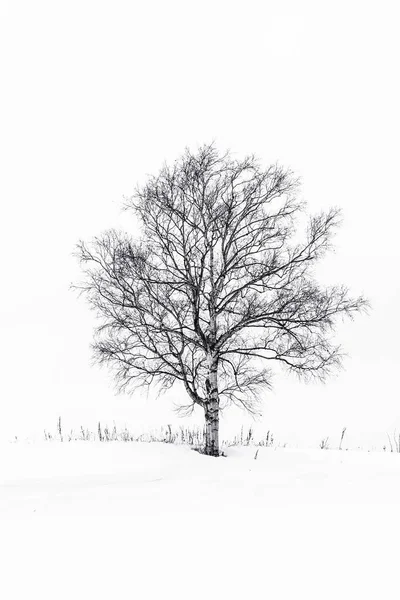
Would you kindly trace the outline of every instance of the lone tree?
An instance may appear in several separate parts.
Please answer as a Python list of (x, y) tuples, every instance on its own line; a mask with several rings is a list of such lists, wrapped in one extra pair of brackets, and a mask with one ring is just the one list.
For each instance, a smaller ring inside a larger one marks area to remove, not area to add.
[(77, 247), (85, 275), (81, 288), (100, 319), (94, 342), (95, 358), (113, 367), (120, 389), (158, 383), (166, 390), (178, 380), (183, 385), (190, 401), (183, 409), (193, 410), (195, 404), (205, 409), (205, 452), (216, 457), (219, 453), (219, 410), (232, 402), (255, 412), (260, 392), (271, 384), (270, 363), (277, 361), (300, 376), (323, 378), (341, 364), (340, 348), (332, 343), (329, 336), (337, 317), (359, 313), (367, 305), (363, 297), (351, 298), (344, 286), (322, 287), (314, 281), (313, 266), (329, 248), (332, 235), (339, 223), (339, 213), (337, 209), (311, 217), (301, 239), (296, 230), (299, 214), (304, 212), (304, 205), (298, 198), (298, 182), (291, 172), (276, 165), (264, 169), (253, 156), (237, 161), (229, 153), (222, 155), (210, 144), (195, 153), (188, 151), (171, 166), (165, 166), (126, 202), (126, 209), (133, 211), (142, 225), (141, 240), (115, 231), (108, 231), (88, 245), (82, 242)]

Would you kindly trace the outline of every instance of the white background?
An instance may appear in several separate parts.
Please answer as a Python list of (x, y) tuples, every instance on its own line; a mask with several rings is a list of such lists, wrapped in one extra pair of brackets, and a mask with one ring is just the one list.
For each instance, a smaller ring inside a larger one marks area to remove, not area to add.
[[(337, 252), (321, 265), (320, 278), (327, 283), (343, 282), (356, 294), (363, 293), (371, 300), (372, 313), (340, 328), (339, 338), (349, 355), (343, 371), (326, 385), (304, 385), (278, 371), (273, 393), (266, 395), (260, 431), (273, 430), (282, 441), (313, 444), (326, 435), (338, 438), (344, 425), (356, 445), (380, 444), (400, 423), (400, 400), (398, 388), (400, 329), (397, 315), (399, 304), (399, 150), (398, 19), (395, 2), (339, 1), (222, 2), (43, 1), (13, 1), (0, 4), (1, 107), (0, 362), (0, 433), (4, 436), (41, 434), (43, 427), (54, 429), (59, 414), (68, 426), (95, 426), (99, 419), (145, 428), (178, 421), (172, 412), (173, 400), (179, 401), (179, 391), (160, 398), (115, 396), (110, 375), (89, 364), (93, 317), (83, 301), (68, 289), (80, 276), (72, 251), (79, 238), (88, 239), (113, 225), (133, 232), (133, 222), (121, 210), (122, 198), (166, 161), (172, 161), (185, 149), (215, 140), (220, 149), (230, 148), (238, 156), (254, 152), (267, 164), (277, 160), (303, 177), (303, 194), (313, 212), (336, 204), (343, 208), (344, 224), (337, 238)], [(245, 418), (234, 411), (225, 415), (223, 427), (235, 429)]]

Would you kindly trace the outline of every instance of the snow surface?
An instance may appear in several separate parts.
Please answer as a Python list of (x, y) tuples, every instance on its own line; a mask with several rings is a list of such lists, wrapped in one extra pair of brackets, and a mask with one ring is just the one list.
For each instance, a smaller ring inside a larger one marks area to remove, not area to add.
[(238, 598), (304, 599), (355, 599), (397, 597), (399, 593), (400, 501), (400, 454), (260, 448), (255, 461), (256, 447), (232, 447), (224, 459), (205, 457), (187, 447), (155, 443), (48, 442), (4, 444), (0, 447), (0, 550), (1, 554), (0, 599), (98, 599), (109, 598), (234, 599)]

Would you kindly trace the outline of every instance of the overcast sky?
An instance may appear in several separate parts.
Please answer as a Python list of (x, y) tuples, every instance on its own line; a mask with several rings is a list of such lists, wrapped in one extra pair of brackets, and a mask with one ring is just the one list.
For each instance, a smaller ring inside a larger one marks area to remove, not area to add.
[[(344, 224), (336, 240), (336, 252), (321, 265), (320, 276), (325, 283), (347, 283), (355, 295), (363, 293), (371, 300), (372, 313), (340, 328), (337, 337), (349, 354), (344, 371), (325, 385), (306, 385), (277, 371), (274, 392), (266, 395), (261, 430), (273, 429), (282, 441), (301, 441), (338, 435), (343, 426), (361, 443), (379, 439), (400, 426), (399, 361), (400, 357), (399, 292), (399, 64), (400, 48), (396, 2), (246, 1), (75, 1), (4, 1), (0, 4), (1, 106), (1, 156), (0, 433), (22, 435), (54, 426), (58, 414), (71, 426), (95, 426), (98, 419), (144, 427), (176, 422), (170, 406), (179, 393), (160, 398), (115, 396), (110, 375), (89, 364), (93, 317), (84, 302), (68, 289), (80, 276), (72, 254), (75, 243), (115, 226), (134, 232), (134, 222), (121, 212), (122, 197), (182, 151), (214, 140), (222, 150), (230, 148), (238, 157), (255, 152), (265, 164), (277, 161), (294, 170), (303, 180), (302, 194), (313, 212), (335, 205), (343, 208)], [(225, 415), (222, 427), (236, 427), (244, 418), (234, 411)]]

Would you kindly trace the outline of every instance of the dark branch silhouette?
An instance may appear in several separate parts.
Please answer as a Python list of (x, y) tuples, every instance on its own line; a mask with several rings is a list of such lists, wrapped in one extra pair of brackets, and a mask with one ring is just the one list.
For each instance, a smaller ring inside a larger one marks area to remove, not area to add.
[(206, 423), (206, 453), (219, 454), (219, 410), (231, 402), (256, 413), (261, 391), (271, 385), (270, 361), (277, 361), (300, 376), (324, 378), (341, 363), (341, 349), (332, 342), (330, 334), (338, 317), (350, 317), (365, 308), (367, 303), (362, 297), (352, 299), (344, 286), (322, 288), (313, 278), (314, 263), (327, 252), (340, 219), (337, 209), (311, 217), (302, 240), (295, 228), (305, 205), (298, 199), (298, 181), (291, 172), (275, 165), (264, 170), (253, 156), (240, 161), (227, 154), (221, 156), (213, 146), (204, 146), (195, 154), (188, 152), (171, 167), (166, 166), (126, 201), (126, 209), (134, 212), (143, 226), (141, 240), (110, 230), (89, 245), (79, 243), (78, 252), (85, 274), (85, 283), (80, 286), (100, 319), (94, 347), (96, 359), (114, 368), (121, 389), (158, 383), (166, 390), (180, 380), (191, 402), (183, 409), (191, 411), (196, 404), (204, 408)]

